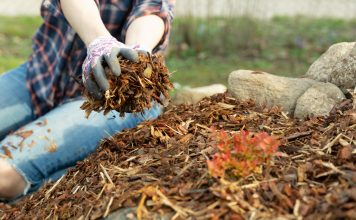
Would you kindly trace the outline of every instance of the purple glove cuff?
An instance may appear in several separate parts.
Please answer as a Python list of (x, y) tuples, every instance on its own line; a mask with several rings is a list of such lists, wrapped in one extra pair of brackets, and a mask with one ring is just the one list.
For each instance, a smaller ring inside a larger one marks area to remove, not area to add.
[(82, 67), (83, 73), (83, 79), (88, 79), (91, 68), (95, 66), (98, 61), (99, 57), (103, 55), (109, 55), (113, 47), (123, 48), (127, 48), (127, 46), (121, 42), (117, 41), (117, 39), (111, 36), (103, 36), (97, 38), (91, 42), (87, 48), (87, 55), (86, 59), (85, 59)]
[(131, 48), (135, 50), (141, 51), (145, 51), (151, 53), (151, 52), (150, 48), (149, 50), (147, 46), (139, 44), (135, 44), (137, 45), (133, 45), (129, 48)]

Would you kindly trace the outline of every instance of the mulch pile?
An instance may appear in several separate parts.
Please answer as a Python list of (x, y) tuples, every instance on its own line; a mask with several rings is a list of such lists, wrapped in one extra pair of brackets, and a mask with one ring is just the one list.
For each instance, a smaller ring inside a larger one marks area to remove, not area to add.
[(110, 88), (100, 100), (95, 100), (88, 91), (83, 92), (86, 100), (80, 108), (86, 111), (86, 115), (89, 116), (92, 111), (100, 112), (103, 111), (105, 115), (112, 110), (116, 110), (122, 117), (126, 112), (131, 113), (144, 112), (144, 110), (151, 107), (152, 100), (162, 104), (161, 99), (162, 94), (167, 100), (169, 97), (169, 90), (173, 88), (173, 86), (169, 78), (170, 77), (170, 73), (168, 69), (164, 64), (164, 60), (162, 56), (158, 55), (146, 55), (139, 54), (139, 61), (137, 63), (118, 57), (121, 69), (121, 73), (118, 77), (114, 75), (108, 66), (105, 67), (105, 71), (109, 82)]
[[(333, 219), (354, 218), (356, 214), (356, 160), (355, 142), (356, 138), (355, 111), (352, 106), (352, 99), (346, 100), (334, 109), (329, 117), (312, 118), (305, 120), (291, 119), (277, 108), (268, 109), (254, 106), (253, 102), (240, 102), (224, 93), (204, 100), (196, 105), (169, 106), (164, 114), (156, 120), (144, 122), (136, 128), (124, 131), (104, 140), (97, 151), (84, 161), (78, 163), (76, 167), (55, 183), (49, 183), (38, 192), (25, 198), (14, 205), (0, 205), (2, 219), (36, 219), (99, 218), (123, 207), (136, 207), (133, 214), (127, 214), (127, 218), (139, 217), (145, 219), (151, 219), (160, 216), (176, 219), (261, 219), (283, 217), (287, 219), (295, 219), (301, 217), (308, 219)], [(282, 155), (275, 158), (269, 168), (263, 166), (260, 173), (253, 173), (245, 178), (232, 181), (215, 179), (208, 174), (206, 161), (215, 151), (214, 143), (211, 139), (211, 127), (231, 131), (248, 130), (252, 132), (266, 131), (281, 140), (280, 150)]]

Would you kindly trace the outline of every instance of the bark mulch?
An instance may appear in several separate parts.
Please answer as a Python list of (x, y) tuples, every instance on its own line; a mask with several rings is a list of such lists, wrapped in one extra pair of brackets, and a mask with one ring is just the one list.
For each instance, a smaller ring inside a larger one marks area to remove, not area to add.
[[(58, 218), (93, 219), (104, 217), (115, 210), (126, 207), (134, 207), (135, 215), (127, 213), (127, 218), (139, 217), (145, 219), (151, 219), (161, 216), (176, 219), (268, 219), (280, 217), (287, 219), (296, 219), (301, 217), (307, 219), (350, 219), (356, 217), (356, 157), (355, 142), (356, 138), (355, 111), (352, 106), (352, 100), (348, 99), (333, 109), (331, 116), (303, 120), (291, 119), (277, 108), (270, 109), (257, 107), (251, 102), (240, 102), (223, 93), (206, 99), (195, 105), (170, 106), (158, 120), (144, 122), (136, 128), (124, 131), (102, 141), (97, 151), (81, 162), (65, 176), (56, 182), (47, 184), (39, 191), (21, 200), (15, 205), (1, 205), (0, 219), (54, 219)], [(214, 143), (211, 139), (211, 127), (228, 131), (247, 130), (251, 132), (265, 131), (281, 140), (280, 156), (275, 157), (270, 167), (261, 167), (261, 172), (252, 173), (248, 176), (234, 181), (215, 179), (209, 175), (206, 161), (215, 151)]]
[(152, 101), (155, 101), (162, 104), (161, 100), (162, 96), (169, 99), (169, 90), (173, 88), (173, 86), (169, 78), (170, 77), (170, 73), (168, 69), (164, 64), (164, 60), (162, 56), (158, 55), (146, 55), (140, 54), (139, 59), (137, 63), (118, 57), (118, 62), (120, 63), (121, 71), (120, 76), (115, 76), (107, 65), (105, 68), (106, 75), (108, 79), (110, 87), (105, 93), (102, 99), (96, 100), (92, 97), (88, 91), (84, 91), (84, 96), (86, 100), (81, 107), (86, 113), (88, 117), (92, 111), (102, 112), (106, 114), (112, 110), (118, 111), (122, 117), (126, 112), (131, 113), (144, 112), (145, 108), (150, 108)]

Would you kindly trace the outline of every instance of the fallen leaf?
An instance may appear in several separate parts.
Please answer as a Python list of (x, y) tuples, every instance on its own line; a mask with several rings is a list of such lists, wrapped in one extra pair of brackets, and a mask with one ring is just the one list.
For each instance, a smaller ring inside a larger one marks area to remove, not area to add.
[(143, 74), (146, 78), (151, 78), (152, 72), (152, 67), (148, 62), (147, 67), (144, 71)]

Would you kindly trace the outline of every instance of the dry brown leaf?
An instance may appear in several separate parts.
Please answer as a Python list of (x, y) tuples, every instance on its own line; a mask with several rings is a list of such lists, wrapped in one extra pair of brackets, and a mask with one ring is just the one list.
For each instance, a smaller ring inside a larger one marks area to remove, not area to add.
[(147, 66), (148, 67), (144, 70), (143, 75), (147, 78), (151, 78), (152, 72), (153, 71), (152, 68), (151, 64), (148, 63)]

